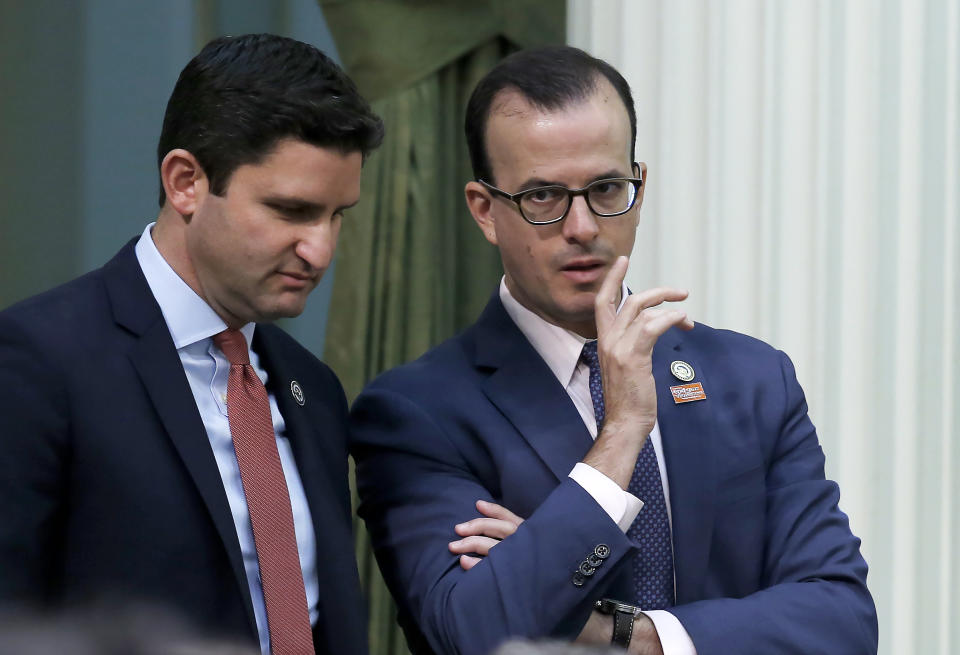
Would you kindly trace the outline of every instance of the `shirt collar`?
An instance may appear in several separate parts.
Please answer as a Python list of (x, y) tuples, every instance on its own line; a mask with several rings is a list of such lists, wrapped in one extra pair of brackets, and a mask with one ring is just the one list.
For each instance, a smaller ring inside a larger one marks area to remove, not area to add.
[[(162, 312), (175, 346), (179, 350), (187, 346), (211, 337), (227, 329), (227, 325), (205, 301), (176, 273), (159, 252), (150, 234), (155, 223), (150, 223), (145, 229), (135, 247), (136, 256), (149, 286)], [(252, 341), (255, 325), (252, 321), (239, 329), (246, 339), (249, 348)]]
[[(553, 324), (547, 321), (522, 305), (511, 294), (503, 277), (500, 283), (499, 296), (508, 314), (564, 387), (568, 386), (578, 365), (584, 344), (589, 340), (571, 331)], [(618, 313), (629, 292), (624, 282), (621, 289), (622, 295)]]

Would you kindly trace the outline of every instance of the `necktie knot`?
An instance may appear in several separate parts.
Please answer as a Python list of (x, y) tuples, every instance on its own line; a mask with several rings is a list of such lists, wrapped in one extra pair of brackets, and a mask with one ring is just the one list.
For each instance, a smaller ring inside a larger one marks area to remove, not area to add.
[(242, 332), (236, 329), (228, 329), (213, 336), (213, 341), (223, 353), (231, 365), (250, 365), (248, 349), (245, 337)]
[(599, 357), (597, 349), (597, 340), (589, 341), (584, 344), (581, 356), (590, 369), (592, 374), (595, 370), (599, 372)]

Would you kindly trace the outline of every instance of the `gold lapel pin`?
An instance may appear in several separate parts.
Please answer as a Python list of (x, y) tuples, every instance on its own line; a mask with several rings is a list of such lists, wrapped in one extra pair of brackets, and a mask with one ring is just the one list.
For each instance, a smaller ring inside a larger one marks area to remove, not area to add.
[(691, 365), (681, 360), (674, 360), (669, 367), (674, 377), (683, 382), (689, 382), (693, 380), (695, 376), (695, 371)]

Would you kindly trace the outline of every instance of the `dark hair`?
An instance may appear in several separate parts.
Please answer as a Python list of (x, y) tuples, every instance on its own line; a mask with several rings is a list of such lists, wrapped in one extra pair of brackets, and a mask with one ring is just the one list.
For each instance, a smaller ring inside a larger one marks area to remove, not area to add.
[(636, 115), (629, 85), (620, 73), (608, 63), (574, 47), (566, 46), (549, 46), (519, 51), (510, 55), (497, 64), (476, 86), (467, 104), (465, 122), (465, 132), (475, 178), (494, 183), (485, 141), (486, 127), (494, 100), (501, 91), (509, 89), (518, 91), (534, 106), (543, 110), (558, 110), (588, 98), (595, 90), (601, 77), (606, 78), (616, 90), (627, 110), (631, 129), (631, 157), (636, 142)]
[[(317, 146), (337, 148), (345, 153), (359, 151), (365, 156), (380, 145), (384, 132), (383, 123), (360, 95), (354, 83), (332, 60), (313, 46), (292, 39), (269, 34), (250, 34), (236, 37), (223, 37), (211, 41), (183, 69), (168, 102), (157, 150), (158, 167), (171, 150), (183, 147), (195, 156), (209, 179), (211, 193), (222, 194), (233, 171), (241, 165), (256, 163), (269, 154), (279, 140), (291, 137)], [(165, 201), (165, 193), (161, 184), (159, 200), (162, 208)]]

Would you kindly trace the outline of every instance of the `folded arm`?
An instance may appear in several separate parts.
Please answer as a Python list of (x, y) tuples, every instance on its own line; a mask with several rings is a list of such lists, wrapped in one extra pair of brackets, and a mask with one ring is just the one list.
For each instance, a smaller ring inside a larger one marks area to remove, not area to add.
[[(670, 608), (688, 634), (664, 643), (664, 652), (692, 652), (691, 637), (699, 655), (730, 652), (739, 644), (750, 643), (750, 648), (767, 653), (799, 654), (808, 652), (875, 653), (877, 649), (877, 626), (874, 604), (865, 586), (866, 566), (859, 552), (859, 540), (851, 534), (846, 516), (837, 507), (839, 492), (836, 484), (823, 478), (824, 459), (789, 360), (781, 354), (784, 383), (787, 391), (782, 424), (767, 470), (767, 499), (764, 573), (761, 590), (741, 598), (713, 598)], [(478, 503), (477, 509), (485, 516), (457, 526), (457, 534), (465, 538), (451, 543), (452, 552), (465, 553), (474, 546), (476, 554), (487, 555), (491, 548), (513, 533), (521, 520), (507, 509), (490, 503)], [(601, 643), (610, 636), (604, 618), (594, 613), (579, 638), (586, 643)], [(639, 649), (659, 647), (656, 631), (639, 635), (634, 641)], [(462, 554), (461, 565), (468, 569), (482, 560)]]
[[(593, 600), (602, 595), (616, 568), (633, 549), (626, 536), (589, 494), (572, 479), (562, 481), (512, 535), (467, 572), (447, 544), (458, 539), (454, 526), (476, 516), (476, 500), (495, 501), (496, 481), (482, 481), (437, 424), (416, 403), (394, 391), (373, 388), (363, 393), (353, 408), (353, 446), (361, 504), (359, 512), (367, 524), (380, 567), (401, 611), (412, 617), (437, 653), (485, 653), (512, 636), (575, 638), (590, 615)], [(573, 576), (582, 562), (599, 548), (604, 562), (576, 585)]]

